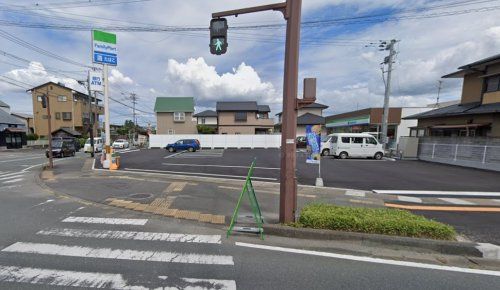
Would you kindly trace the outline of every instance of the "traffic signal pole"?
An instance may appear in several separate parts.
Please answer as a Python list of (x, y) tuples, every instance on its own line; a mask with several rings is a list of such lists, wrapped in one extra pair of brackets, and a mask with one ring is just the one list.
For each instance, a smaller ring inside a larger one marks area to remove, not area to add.
[(49, 90), (49, 86), (47, 86), (46, 97), (45, 95), (46, 101), (47, 112), (48, 126), (48, 146), (49, 164), (49, 168), (53, 169), (53, 161), (52, 142), (52, 129), (51, 120), (50, 101)]
[(296, 165), (296, 144), (298, 92), (298, 77), (299, 55), (300, 32), (301, 16), (301, 4), (302, 0), (287, 0), (286, 2), (260, 6), (215, 13), (211, 14), (213, 18), (217, 18), (257, 12), (273, 10), (282, 12), (287, 23), (284, 74), (283, 101), (281, 153), (280, 188), (280, 202), (279, 219), (281, 223), (287, 223), (294, 222), (297, 205), (297, 182), (295, 173)]

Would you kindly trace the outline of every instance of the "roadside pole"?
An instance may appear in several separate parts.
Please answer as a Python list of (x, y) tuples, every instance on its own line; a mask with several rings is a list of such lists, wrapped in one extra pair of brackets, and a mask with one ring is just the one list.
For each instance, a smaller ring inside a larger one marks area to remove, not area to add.
[(109, 105), (109, 92), (108, 71), (108, 65), (104, 63), (103, 67), (104, 93), (104, 103), (105, 125), (105, 134), (106, 156), (106, 160), (109, 160), (110, 163), (111, 161), (110, 146), (110, 126)]
[(91, 148), (91, 156), (93, 159), (94, 155), (94, 149), (93, 130), (94, 130), (92, 120), (93, 115), (92, 108), (92, 102), (91, 89), (90, 84), (91, 86), (90, 70), (88, 73), (87, 88), (88, 86), (89, 109), (89, 124), (88, 122), (89, 129), (89, 133)]
[(385, 150), (387, 149), (388, 143), (388, 124), (389, 106), (389, 102), (391, 90), (391, 83), (392, 69), (393, 59), (395, 52), (394, 46), (397, 41), (392, 39), (385, 49), (389, 51), (389, 56), (385, 59), (384, 63), (388, 65), (387, 80), (385, 85), (384, 106), (383, 110), (382, 129), (382, 142)]
[(48, 128), (48, 146), (49, 164), (49, 168), (53, 169), (53, 160), (52, 143), (52, 139), (51, 132), (52, 134), (51, 120), (50, 101), (49, 90), (49, 86), (47, 86), (46, 97), (45, 95), (46, 101), (47, 110)]
[(299, 48), (300, 39), (301, 9), (302, 0), (288, 0), (285, 2), (272, 4), (227, 11), (212, 14), (212, 18), (219, 18), (227, 16), (237, 16), (243, 14), (273, 10), (282, 12), (287, 23), (284, 74), (283, 101), (281, 153), (280, 184), (280, 198), (279, 221), (283, 223), (295, 222), (295, 217), (297, 205), (297, 181), (295, 173), (296, 167), (296, 132), (297, 128), (298, 84)]

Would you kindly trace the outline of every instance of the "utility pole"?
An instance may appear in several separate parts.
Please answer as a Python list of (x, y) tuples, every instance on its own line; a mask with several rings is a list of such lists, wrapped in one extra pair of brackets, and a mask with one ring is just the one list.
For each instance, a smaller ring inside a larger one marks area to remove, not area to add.
[(436, 108), (439, 107), (440, 92), (442, 88), (442, 82), (444, 81), (440, 80), (438, 82), (438, 88), (437, 97), (436, 104)]
[(91, 89), (90, 85), (91, 83), (90, 74), (90, 70), (88, 73), (87, 86), (88, 90), (89, 106), (89, 121), (88, 125), (89, 131), (89, 135), (91, 147), (91, 157), (94, 158), (94, 140), (93, 131), (94, 131), (92, 119), (93, 118), (92, 103)]
[(382, 124), (382, 142), (385, 150), (387, 149), (388, 141), (388, 124), (389, 106), (389, 102), (391, 90), (391, 80), (393, 59), (396, 54), (394, 47), (397, 41), (393, 39), (387, 44), (384, 42), (382, 42), (381, 47), (385, 46), (384, 50), (389, 50), (389, 56), (385, 57), (383, 64), (388, 64), (387, 76), (387, 80), (385, 84), (385, 89), (384, 102)]
[(138, 97), (137, 97), (135, 93), (131, 93), (130, 96), (131, 101), (133, 106), (133, 116), (134, 124), (132, 140), (134, 141), (136, 136), (137, 119), (136, 114), (136, 106)]
[(53, 161), (52, 142), (52, 134), (51, 136), (52, 131), (51, 120), (50, 101), (49, 90), (49, 86), (47, 86), (45, 98), (46, 98), (47, 115), (48, 123), (48, 143), (49, 149), (48, 147), (49, 163), (49, 168), (53, 169)]
[(295, 218), (297, 203), (297, 182), (295, 173), (296, 165), (296, 150), (297, 108), (301, 100), (297, 100), (298, 91), (299, 45), (300, 41), (301, 9), (302, 0), (288, 0), (285, 2), (272, 4), (227, 11), (212, 14), (212, 18), (219, 18), (229, 16), (237, 16), (243, 14), (273, 10), (282, 12), (287, 23), (284, 71), (282, 129), (280, 183), (280, 198), (279, 221), (283, 223), (295, 222)]

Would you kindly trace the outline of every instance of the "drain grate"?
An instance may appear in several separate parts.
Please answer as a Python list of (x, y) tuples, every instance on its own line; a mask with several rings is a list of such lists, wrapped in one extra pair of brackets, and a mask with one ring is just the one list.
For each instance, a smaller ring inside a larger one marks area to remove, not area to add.
[(139, 200), (140, 199), (145, 199), (152, 198), (153, 196), (153, 194), (147, 193), (134, 193), (136, 194), (132, 194), (128, 196), (128, 198), (133, 199)]

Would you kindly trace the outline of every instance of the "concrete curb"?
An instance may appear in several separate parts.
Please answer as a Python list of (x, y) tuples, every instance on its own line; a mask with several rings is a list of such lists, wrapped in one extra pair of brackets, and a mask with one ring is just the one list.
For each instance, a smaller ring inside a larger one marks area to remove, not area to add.
[(425, 239), (405, 237), (349, 232), (344, 232), (328, 230), (301, 228), (272, 224), (264, 224), (264, 234), (285, 237), (303, 239), (328, 240), (345, 241), (357, 241), (365, 244), (380, 245), (386, 247), (406, 247), (433, 251), (444, 254), (455, 255), (461, 255), (477, 257), (483, 257), (483, 252), (476, 248), (478, 245), (474, 243), (450, 241), (445, 241)]

